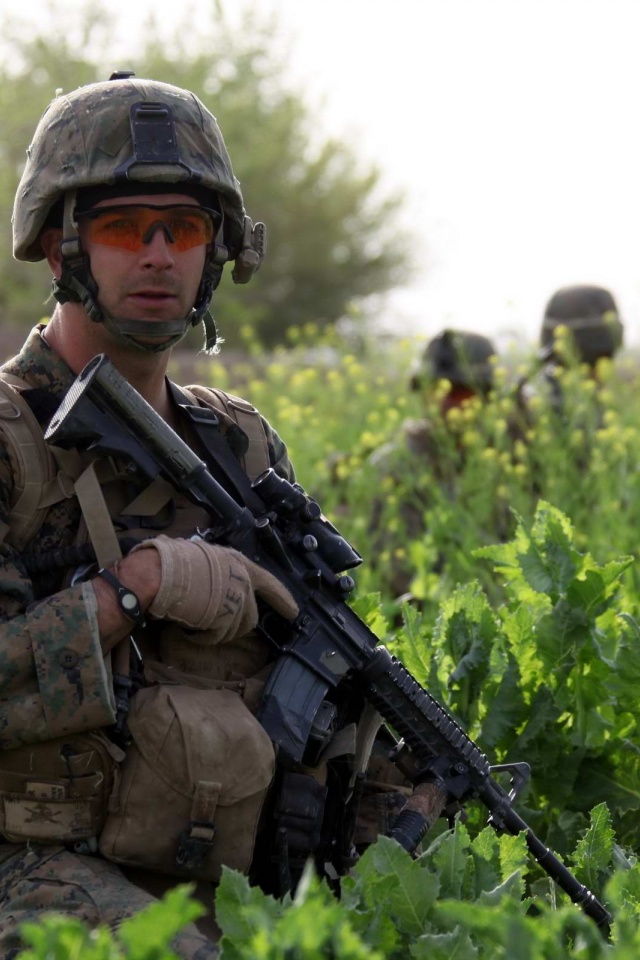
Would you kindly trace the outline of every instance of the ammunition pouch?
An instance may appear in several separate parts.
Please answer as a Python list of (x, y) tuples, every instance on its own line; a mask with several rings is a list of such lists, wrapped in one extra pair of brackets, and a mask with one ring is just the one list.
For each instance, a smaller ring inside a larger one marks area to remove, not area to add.
[(209, 689), (165, 682), (138, 690), (131, 702), (128, 725), (132, 741), (121, 769), (120, 788), (99, 841), (100, 852), (107, 860), (175, 876), (217, 882), (223, 865), (246, 873), (250, 866), (261, 809), (274, 774), (275, 758), (271, 741), (242, 699), (239, 683), (211, 683)]
[(23, 843), (27, 841), (71, 845), (98, 837), (106, 820), (111, 794), (117, 786), (118, 762), (124, 758), (123, 752), (100, 733), (58, 739), (0, 752), (0, 834), (9, 841)]
[(311, 775), (288, 771), (283, 774), (275, 812), (278, 831), (282, 841), (286, 841), (286, 846), (290, 855), (296, 858), (305, 858), (313, 854), (320, 844), (322, 823), (327, 792), (327, 788)]

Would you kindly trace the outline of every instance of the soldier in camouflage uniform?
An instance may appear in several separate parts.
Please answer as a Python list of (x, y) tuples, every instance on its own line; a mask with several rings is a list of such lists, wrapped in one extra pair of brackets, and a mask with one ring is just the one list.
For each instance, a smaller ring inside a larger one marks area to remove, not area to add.
[(406, 420), (402, 425), (399, 437), (381, 447), (372, 454), (371, 463), (379, 477), (380, 484), (391, 483), (401, 500), (398, 510), (400, 530), (393, 536), (389, 533), (385, 519), (385, 499), (381, 497), (375, 499), (370, 525), (379, 548), (374, 553), (385, 551), (385, 565), (382, 571), (391, 595), (399, 598), (407, 593), (413, 574), (407, 562), (393, 551), (393, 545), (418, 537), (424, 530), (424, 517), (428, 495), (420, 483), (426, 476), (442, 487), (452, 487), (461, 466), (462, 453), (447, 426), (447, 413), (474, 398), (486, 399), (493, 385), (493, 360), (496, 352), (490, 338), (471, 332), (445, 329), (429, 341), (410, 374), (410, 389), (421, 394), (432, 407), (436, 387), (444, 380), (448, 384), (439, 401), (439, 416)]
[[(246, 282), (260, 265), (264, 249), (260, 233), (247, 216), (215, 118), (190, 91), (121, 74), (56, 98), (39, 122), (14, 204), (14, 257), (28, 261), (48, 259), (57, 303), (50, 321), (34, 328), (20, 353), (2, 367), (23, 402), (0, 406), (0, 536), (3, 538), (0, 570), (0, 955), (14, 958), (20, 948), (18, 926), (50, 909), (114, 928), (154, 899), (154, 894), (179, 881), (164, 861), (147, 870), (104, 841), (104, 822), (115, 818), (112, 833), (126, 829), (118, 778), (128, 776), (113, 678), (116, 655), (131, 634), (146, 663), (154, 663), (158, 676), (177, 670), (169, 680), (177, 694), (195, 673), (240, 711), (245, 741), (233, 742), (222, 764), (201, 787), (200, 814), (185, 824), (191, 842), (209, 854), (216, 844), (217, 798), (233, 776), (256, 800), (245, 832), (241, 802), (233, 839), (255, 831), (260, 806), (274, 769), (273, 748), (242, 698), (251, 678), (262, 674), (270, 656), (253, 631), (257, 620), (255, 591), (288, 617), (295, 616), (295, 603), (281, 584), (233, 550), (186, 539), (205, 518), (181, 497), (167, 495), (152, 508), (122, 509), (146, 495), (144, 485), (79, 455), (80, 469), (60, 461), (45, 490), (38, 490), (38, 524), (29, 543), (18, 544), (15, 534), (19, 466), (8, 430), (25, 401), (42, 432), (80, 370), (102, 352), (168, 423), (202, 455), (201, 443), (165, 375), (172, 348), (191, 326), (204, 323), (208, 349), (215, 348), (216, 331), (207, 307), (226, 261), (234, 261), (235, 282)], [(214, 925), (189, 926), (173, 943), (181, 958), (216, 956)], [(284, 444), (264, 420), (259, 419), (271, 466), (287, 480), (294, 477)], [(217, 414), (221, 432), (241, 461), (249, 440), (231, 416)], [(152, 807), (170, 806), (165, 782), (145, 814), (151, 848), (159, 839)], [(121, 520), (101, 535), (91, 514), (102, 501)], [(196, 875), (210, 905), (220, 865)], [(88, 540), (99, 563), (82, 566), (78, 561)], [(187, 720), (176, 707), (171, 717), (186, 730)], [(207, 406), (207, 392), (201, 387), (197, 402)]]

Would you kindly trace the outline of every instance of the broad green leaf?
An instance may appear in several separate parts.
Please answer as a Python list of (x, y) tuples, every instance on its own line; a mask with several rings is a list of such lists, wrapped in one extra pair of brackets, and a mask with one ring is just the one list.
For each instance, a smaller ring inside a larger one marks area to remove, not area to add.
[(525, 725), (518, 737), (516, 750), (524, 751), (532, 741), (542, 735), (546, 736), (549, 730), (556, 729), (556, 725), (560, 712), (554, 702), (553, 694), (546, 685), (540, 685), (530, 706), (529, 716)]
[(354, 874), (368, 878), (368, 895), (382, 893), (388, 910), (392, 913), (400, 930), (415, 936), (423, 932), (425, 921), (439, 892), (439, 881), (437, 876), (425, 869), (421, 864), (421, 860), (416, 861), (394, 841), (382, 835), (373, 846), (367, 850), (354, 869)]
[(492, 890), (481, 892), (478, 899), (482, 903), (490, 905), (497, 905), (507, 898), (515, 899), (520, 902), (524, 894), (524, 881), (520, 870), (516, 870), (500, 884)]
[(419, 937), (410, 947), (410, 956), (416, 960), (475, 960), (479, 955), (478, 950), (474, 945), (467, 931), (458, 926), (453, 931), (441, 934), (425, 934)]
[(356, 613), (367, 625), (378, 638), (382, 639), (386, 637), (389, 631), (389, 623), (383, 612), (381, 604), (381, 597), (379, 593), (369, 593), (354, 597), (352, 603), (350, 604)]
[(572, 858), (572, 862), (581, 880), (594, 892), (599, 891), (601, 877), (610, 870), (614, 840), (614, 834), (611, 824), (611, 815), (606, 804), (602, 803), (593, 809), (591, 813), (590, 824), (584, 836), (579, 842)]
[(497, 907), (490, 903), (449, 900), (438, 901), (436, 914), (450, 929), (453, 925), (457, 925), (470, 932), (473, 942), (483, 948), (482, 956), (492, 957), (497, 956), (509, 960), (502, 951), (509, 934), (509, 925), (514, 918), (525, 935), (525, 919), (520, 916), (521, 908), (509, 897), (500, 901)]
[(605, 888), (605, 895), (607, 902), (610, 902), (615, 913), (622, 911), (628, 914), (635, 914), (640, 922), (640, 863), (636, 863), (629, 869), (618, 871), (608, 881)]
[[(23, 949), (18, 956), (18, 960), (124, 960), (124, 955), (117, 945), (110, 930), (102, 927), (92, 931), (82, 922), (72, 917), (60, 915), (43, 916), (39, 922), (27, 922), (21, 925), (21, 935), (24, 942), (34, 949)], [(164, 954), (165, 960), (173, 960), (174, 955), (167, 949)], [(152, 953), (146, 953), (150, 960), (154, 960)]]
[(430, 865), (430, 869), (436, 870), (440, 885), (439, 897), (445, 897), (459, 896), (462, 889), (465, 875), (465, 864), (470, 846), (469, 836), (465, 827), (457, 820), (454, 829), (440, 835), (421, 856), (420, 861)]
[(530, 861), (530, 856), (524, 834), (522, 833), (516, 836), (506, 834), (499, 837), (500, 842), (499, 847), (502, 880), (505, 881), (518, 870), (524, 872)]
[(507, 668), (493, 696), (487, 713), (483, 716), (478, 740), (488, 749), (498, 744), (510, 741), (528, 714), (528, 706), (525, 701), (521, 684), (520, 668), (516, 659), (509, 653)]
[[(183, 884), (169, 891), (160, 902), (152, 904), (143, 911), (124, 921), (118, 929), (118, 939), (127, 947), (127, 955), (133, 960), (150, 960), (156, 956), (163, 956), (162, 951), (182, 928), (205, 913), (205, 907), (196, 900), (191, 899), (192, 885)], [(213, 889), (211, 895), (213, 907)]]
[(433, 658), (430, 630), (422, 615), (416, 607), (408, 603), (401, 606), (403, 625), (399, 631), (393, 648), (407, 668), (418, 681), (425, 684), (430, 674)]
[(243, 874), (225, 867), (216, 894), (215, 908), (217, 922), (226, 937), (242, 942), (247, 941), (261, 926), (273, 924), (282, 913), (284, 909), (283, 905), (272, 897), (265, 895), (259, 888), (251, 886)]
[(501, 882), (502, 876), (500, 857), (500, 839), (494, 829), (490, 827), (486, 827), (471, 841), (470, 852), (474, 867), (473, 872), (473, 888), (467, 892), (471, 899), (476, 899), (483, 890), (491, 890)]

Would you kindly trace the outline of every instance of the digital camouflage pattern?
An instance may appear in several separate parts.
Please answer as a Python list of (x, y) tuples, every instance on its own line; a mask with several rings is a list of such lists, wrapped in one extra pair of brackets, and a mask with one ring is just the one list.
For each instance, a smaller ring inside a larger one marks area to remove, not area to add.
[[(107, 726), (115, 720), (114, 700), (99, 642), (95, 596), (90, 586), (82, 584), (60, 593), (64, 571), (48, 573), (32, 580), (26, 573), (20, 556), (5, 543), (0, 558), (0, 694), (4, 706), (0, 718), (0, 747), (6, 749), (25, 743), (42, 741), (73, 732)], [(33, 331), (19, 356), (3, 368), (23, 378), (34, 388), (42, 388), (60, 401), (75, 376), (37, 333)], [(33, 545), (34, 550), (43, 553), (72, 545), (81, 519), (77, 501), (72, 498), (64, 500), (50, 510)], [(6, 448), (0, 443), (0, 522), (8, 524), (13, 486), (13, 470)]]
[[(45, 911), (62, 913), (83, 922), (92, 928), (102, 924), (115, 931), (123, 921), (155, 902), (156, 898), (129, 881), (118, 867), (99, 858), (74, 854), (59, 846), (21, 846), (0, 844), (0, 956), (5, 960), (13, 960), (22, 949), (18, 930), (23, 922), (32, 922)], [(209, 960), (218, 956), (218, 948), (193, 925), (189, 923), (172, 942), (172, 947), (183, 960)]]
[(190, 181), (219, 195), (225, 217), (224, 241), (233, 260), (242, 246), (245, 212), (238, 182), (235, 178), (223, 138), (215, 118), (194, 94), (172, 85), (155, 81), (131, 78), (91, 84), (59, 96), (47, 107), (27, 151), (28, 158), (16, 195), (13, 215), (14, 255), (18, 260), (36, 261), (45, 258), (38, 239), (52, 206), (67, 192), (86, 187), (116, 185), (117, 171), (125, 169), (132, 156), (132, 138), (129, 112), (132, 105), (142, 102), (168, 104), (175, 122), (175, 160), (172, 164), (140, 163), (126, 169), (125, 181), (176, 184)]
[[(26, 573), (20, 556), (5, 543), (0, 556), (0, 694), (4, 707), (0, 718), (0, 749), (109, 725), (115, 720), (113, 695), (99, 644), (95, 595), (89, 583), (61, 590), (66, 570), (53, 571), (31, 579)], [(20, 354), (2, 368), (24, 379), (35, 389), (41, 388), (60, 401), (76, 377), (40, 335), (41, 327), (33, 330)], [(81, 517), (77, 500), (71, 496), (52, 507), (29, 551), (40, 555), (75, 543)], [(12, 464), (4, 446), (0, 442), (0, 524), (8, 524), (13, 486)], [(271, 462), (277, 472), (290, 479), (293, 474), (284, 443), (264, 420)]]

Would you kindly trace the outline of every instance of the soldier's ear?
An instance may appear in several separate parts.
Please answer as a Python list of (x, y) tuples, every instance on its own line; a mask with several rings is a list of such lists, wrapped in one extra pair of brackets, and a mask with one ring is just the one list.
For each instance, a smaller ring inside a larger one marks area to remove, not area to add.
[(54, 277), (58, 280), (61, 276), (62, 262), (60, 248), (63, 232), (61, 228), (49, 227), (42, 231), (40, 238), (40, 243)]

